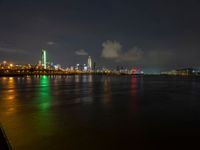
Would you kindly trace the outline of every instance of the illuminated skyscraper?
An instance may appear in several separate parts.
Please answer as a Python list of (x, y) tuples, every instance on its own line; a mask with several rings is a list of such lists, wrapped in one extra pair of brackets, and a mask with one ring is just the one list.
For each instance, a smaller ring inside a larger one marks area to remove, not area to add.
[(88, 58), (88, 70), (92, 70), (92, 60), (90, 56)]
[(42, 66), (44, 67), (45, 70), (47, 67), (47, 61), (46, 54), (46, 50), (42, 49), (42, 60), (41, 58), (42, 62)]

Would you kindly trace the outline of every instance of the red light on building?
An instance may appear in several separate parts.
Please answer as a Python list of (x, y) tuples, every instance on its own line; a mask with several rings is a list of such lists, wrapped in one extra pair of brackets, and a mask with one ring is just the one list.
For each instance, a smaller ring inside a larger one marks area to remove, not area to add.
[(132, 74), (136, 74), (138, 69), (135, 67), (133, 67), (132, 72)]

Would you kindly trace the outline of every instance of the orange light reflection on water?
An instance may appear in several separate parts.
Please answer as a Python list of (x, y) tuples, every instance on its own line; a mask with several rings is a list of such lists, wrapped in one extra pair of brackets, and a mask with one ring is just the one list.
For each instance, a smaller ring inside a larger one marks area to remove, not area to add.
[(17, 102), (17, 93), (15, 89), (15, 85), (16, 85), (14, 78), (15, 77), (8, 77), (10, 78), (4, 77), (2, 79), (3, 86), (3, 90), (1, 90), (1, 94), (0, 94), (3, 100), (2, 102), (3, 102), (2, 106), (5, 110), (4, 112), (8, 115), (9, 115), (16, 112)]
[(109, 77), (105, 77), (103, 81), (104, 81), (103, 88), (104, 91), (103, 94), (104, 92), (103, 97), (103, 103), (105, 106), (109, 106), (109, 105), (111, 101), (111, 91), (110, 78)]

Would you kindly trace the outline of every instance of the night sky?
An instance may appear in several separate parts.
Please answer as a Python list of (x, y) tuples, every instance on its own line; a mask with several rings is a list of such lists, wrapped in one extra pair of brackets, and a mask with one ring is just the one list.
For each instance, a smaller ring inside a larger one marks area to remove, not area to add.
[(137, 66), (147, 70), (160, 70), (175, 69), (187, 67), (200, 67), (200, 4), (199, 0), (97, 0), (19, 0), (0, 0), (0, 61), (7, 60), (16, 63), (25, 64), (29, 63), (33, 64), (37, 63), (40, 58), (41, 50), (43, 48), (47, 49), (49, 59), (56, 64), (60, 64), (66, 66), (74, 65), (78, 63), (86, 63), (89, 54), (98, 65), (111, 67), (120, 66)]

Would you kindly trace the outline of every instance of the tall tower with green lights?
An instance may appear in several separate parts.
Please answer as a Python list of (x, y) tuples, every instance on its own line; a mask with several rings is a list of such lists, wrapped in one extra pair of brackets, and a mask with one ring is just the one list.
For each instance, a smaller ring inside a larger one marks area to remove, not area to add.
[(42, 49), (42, 56), (41, 61), (42, 59), (42, 65), (45, 70), (47, 67), (47, 59), (46, 50)]

